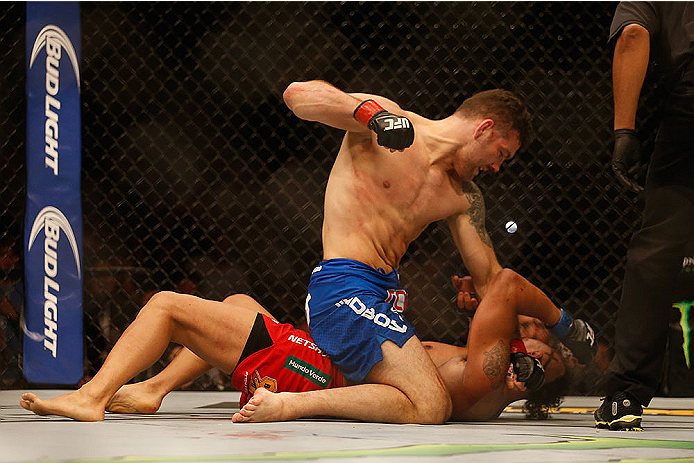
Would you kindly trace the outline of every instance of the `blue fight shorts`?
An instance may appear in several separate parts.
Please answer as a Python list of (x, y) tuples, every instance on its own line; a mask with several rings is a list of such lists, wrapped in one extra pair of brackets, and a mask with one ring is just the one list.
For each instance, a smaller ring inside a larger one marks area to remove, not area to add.
[(361, 383), (374, 365), (383, 360), (381, 345), (385, 340), (390, 340), (400, 347), (415, 334), (414, 327), (401, 316), (406, 304), (407, 294), (400, 286), (397, 270), (386, 273), (354, 260), (340, 258), (321, 262), (312, 272), (306, 302), (306, 315), (311, 335), (316, 345), (331, 358), (349, 382)]

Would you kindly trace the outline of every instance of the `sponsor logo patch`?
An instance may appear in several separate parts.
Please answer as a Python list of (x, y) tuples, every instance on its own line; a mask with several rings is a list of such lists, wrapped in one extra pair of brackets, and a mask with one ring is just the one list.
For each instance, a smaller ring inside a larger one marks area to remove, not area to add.
[(291, 355), (289, 355), (283, 367), (302, 376), (322, 388), (327, 388), (332, 379), (331, 375), (324, 372), (309, 363)]

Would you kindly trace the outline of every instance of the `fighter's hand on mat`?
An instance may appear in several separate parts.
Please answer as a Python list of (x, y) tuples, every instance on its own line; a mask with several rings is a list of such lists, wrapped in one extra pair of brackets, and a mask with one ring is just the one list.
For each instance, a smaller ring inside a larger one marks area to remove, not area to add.
[(359, 122), (365, 125), (371, 130), (377, 134), (377, 141), (379, 145), (388, 148), (392, 151), (401, 151), (410, 146), (414, 140), (414, 129), (410, 120), (406, 117), (397, 115), (389, 112), (373, 100), (365, 100), (357, 106), (353, 114), (354, 118)]
[(634, 167), (641, 158), (641, 144), (636, 131), (632, 129), (619, 129), (614, 131), (614, 145), (611, 166), (618, 180), (626, 187), (630, 190), (637, 193), (643, 191), (643, 187), (638, 184), (635, 180), (629, 177), (629, 170)]
[(475, 295), (474, 287), (471, 276), (459, 277), (457, 275), (452, 277), (452, 283), (454, 287), (458, 292), (457, 297), (458, 308), (472, 311), (476, 310), (479, 304), (479, 301), (476, 294)]

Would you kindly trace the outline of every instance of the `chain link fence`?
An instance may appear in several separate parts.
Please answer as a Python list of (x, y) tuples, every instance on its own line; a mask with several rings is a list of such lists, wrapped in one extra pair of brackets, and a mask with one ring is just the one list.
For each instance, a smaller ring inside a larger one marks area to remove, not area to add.
[[(606, 42), (615, 2), (396, 3), (278, 2), (110, 3), (82, 2), (82, 67), (83, 175), (85, 376), (94, 373), (119, 335), (154, 291), (169, 289), (219, 299), (236, 292), (252, 294), (282, 321), (300, 323), (310, 270), (320, 260), (323, 191), (342, 135), (338, 130), (297, 119), (282, 102), (282, 92), (291, 81), (323, 79), (344, 90), (380, 94), (429, 119), (450, 115), (467, 96), (497, 86), (514, 91), (527, 103), (536, 123), (537, 140), (497, 175), (483, 174), (477, 178), (487, 203), (487, 227), (500, 260), (540, 286), (559, 305), (591, 322), (607, 346), (611, 344), (628, 240), (638, 224), (642, 204), (619, 185), (608, 166), (611, 147), (611, 59)], [(21, 266), (25, 174), (24, 165), (24, 4), (12, 4), (0, 11), (1, 41), (0, 148), (3, 174), (0, 237), (3, 248), (3, 300), (0, 369), (3, 387), (21, 386), (20, 358)], [(401, 265), (401, 279), (409, 294), (408, 316), (423, 339), (460, 343), (468, 322), (456, 309), (450, 276), (466, 272), (445, 224), (431, 224), (411, 246)], [(649, 111), (638, 116), (643, 134), (653, 133), (657, 92), (650, 92), (641, 106)], [(202, 389), (230, 387), (225, 377), (210, 376), (193, 384)], [(515, 221), (518, 231), (508, 234), (505, 223)]]

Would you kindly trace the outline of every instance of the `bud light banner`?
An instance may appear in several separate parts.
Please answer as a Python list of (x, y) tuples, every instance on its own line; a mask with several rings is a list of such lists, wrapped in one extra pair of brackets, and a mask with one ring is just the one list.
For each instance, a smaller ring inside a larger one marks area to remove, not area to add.
[(82, 320), (82, 234), (80, 184), (81, 152), (80, 87), (80, 61), (81, 53), (79, 4), (75, 2), (28, 2), (26, 33), (27, 99), (27, 196), (24, 238), (25, 260), (25, 296), (23, 366), (25, 378), (31, 382), (50, 384), (77, 384), (83, 375)]

